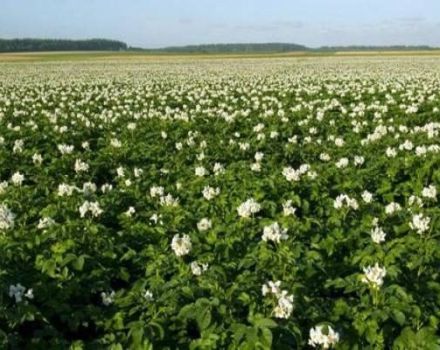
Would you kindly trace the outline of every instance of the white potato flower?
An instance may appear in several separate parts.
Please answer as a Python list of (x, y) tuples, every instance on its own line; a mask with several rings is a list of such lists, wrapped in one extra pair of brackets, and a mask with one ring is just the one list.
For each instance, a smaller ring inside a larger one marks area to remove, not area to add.
[(386, 150), (386, 156), (390, 158), (393, 158), (397, 156), (397, 150), (396, 152), (395, 148), (388, 147)]
[(435, 186), (433, 185), (429, 185), (431, 186), (425, 187), (423, 188), (422, 193), (422, 197), (429, 198), (429, 199), (433, 199), (435, 200), (437, 196), (437, 190)]
[(283, 215), (286, 216), (291, 216), (295, 215), (295, 213), (297, 209), (292, 206), (292, 200), (288, 200), (283, 203)]
[(0, 204), (0, 231), (4, 231), (6, 230), (14, 227), (15, 214), (10, 211), (8, 207), (4, 204)]
[(336, 138), (334, 141), (335, 145), (338, 147), (342, 147), (345, 143), (345, 141), (341, 138)]
[(189, 254), (191, 250), (192, 246), (192, 244), (189, 235), (185, 234), (181, 236), (177, 233), (173, 238), (172, 240), (171, 247), (174, 252), (176, 256), (183, 256)]
[(272, 294), (279, 295), (281, 292), (280, 285), (281, 287), (281, 281), (275, 281), (277, 282), (270, 281), (262, 285), (262, 295), (265, 296), (268, 294)]
[(196, 157), (198, 161), (202, 161), (206, 157), (204, 152), (201, 152), (201, 153), (196, 156)]
[(271, 131), (270, 136), (271, 139), (274, 139), (278, 137), (279, 136), (279, 132), (275, 131)]
[(376, 289), (382, 286), (384, 277), (385, 277), (387, 272), (385, 267), (380, 267), (377, 262), (372, 268), (372, 266), (368, 266), (365, 268), (363, 268), (364, 274), (363, 279), (362, 277), (362, 282), (369, 284), (371, 286)]
[(72, 192), (77, 189), (75, 186), (68, 185), (68, 184), (63, 183), (59, 185), (58, 188), (57, 192), (58, 196), (70, 196), (74, 193)]
[(416, 155), (420, 157), (421, 156), (425, 156), (428, 151), (427, 147), (425, 146), (417, 146), (415, 151)]
[(24, 175), (19, 172), (15, 172), (11, 177), (11, 183), (17, 186), (21, 186), (24, 180)]
[(129, 217), (132, 217), (133, 213), (134, 215), (136, 211), (134, 207), (132, 206), (130, 206), (124, 214)]
[(153, 293), (149, 290), (145, 290), (142, 295), (144, 299), (148, 301), (152, 301), (154, 300)]
[(164, 188), (161, 186), (152, 186), (150, 189), (150, 196), (153, 198), (164, 195)]
[(422, 206), (423, 208), (423, 202), (421, 198), (417, 196), (412, 195), (409, 197), (408, 204), (411, 206), (415, 205), (421, 208)]
[(348, 158), (343, 158), (339, 159), (339, 161), (335, 163), (336, 167), (339, 168), (344, 168), (348, 166), (349, 162)]
[(427, 231), (429, 230), (430, 218), (426, 217), (422, 214), (415, 214), (417, 215), (413, 215), (412, 220), (413, 221), (409, 223), (410, 228), (416, 231), (417, 231), (417, 233), (421, 235)]
[(263, 296), (274, 295), (277, 301), (277, 304), (273, 311), (274, 315), (278, 318), (282, 318), (286, 319), (290, 317), (290, 316), (293, 311), (293, 299), (294, 299), (293, 295), (289, 295), (286, 290), (281, 290), (280, 285), (281, 287), (281, 281), (272, 282), (274, 281), (270, 281), (262, 285), (262, 292)]
[(374, 243), (380, 244), (381, 243), (385, 241), (386, 235), (380, 226), (375, 226), (371, 231), (371, 237)]
[(33, 163), (36, 165), (41, 165), (43, 161), (43, 159), (41, 155), (42, 154), (36, 153), (32, 156)]
[(102, 292), (101, 295), (102, 303), (106, 306), (108, 306), (114, 303), (115, 295), (115, 293), (116, 292), (112, 291), (109, 293)]
[(55, 223), (55, 222), (52, 218), (48, 217), (43, 217), (42, 219), (41, 217), (37, 226), (38, 229), (45, 229), (54, 225)]
[(272, 224), (264, 227), (263, 231), (263, 235), (262, 237), (263, 241), (267, 241), (269, 240), (278, 243), (282, 240), (284, 240), (288, 238), (287, 231), (287, 229), (282, 229), (277, 222), (276, 222)]
[(114, 138), (113, 137), (110, 141), (111, 146), (115, 148), (120, 148), (122, 145), (121, 141), (117, 140), (119, 139)]
[(351, 208), (354, 210), (357, 210), (359, 206), (357, 200), (353, 198), (351, 198), (347, 195), (345, 194), (341, 194), (335, 199), (333, 204), (335, 209), (340, 209), (344, 206)]
[(215, 175), (219, 175), (223, 173), (224, 173), (225, 169), (223, 165), (217, 162), (214, 164), (213, 171)]
[(71, 154), (73, 152), (74, 148), (74, 146), (72, 145), (61, 144), (57, 146), (58, 148), (58, 149), (62, 155), (67, 154)]
[(114, 187), (110, 184), (106, 183), (107, 184), (103, 184), (101, 187), (101, 192), (104, 193), (110, 192), (113, 188)]
[(203, 218), (197, 223), (197, 227), (199, 231), (203, 232), (208, 230), (211, 229), (212, 225), (212, 221), (207, 218)]
[(361, 195), (362, 198), (365, 203), (371, 203), (373, 199), (373, 195), (369, 191), (365, 190)]
[(220, 194), (220, 188), (214, 188), (209, 186), (205, 186), (202, 192), (203, 196), (205, 199), (210, 200), (214, 198)]
[(195, 168), (195, 175), (201, 177), (208, 175), (208, 171), (202, 166), (199, 166)]
[(260, 123), (256, 125), (253, 129), (254, 132), (258, 133), (262, 131), (265, 127), (265, 125), (261, 123)]
[(144, 170), (136, 167), (135, 167), (133, 171), (135, 178), (137, 178), (141, 177), (144, 171), (142, 171)]
[(292, 181), (299, 181), (300, 179), (301, 173), (297, 170), (291, 167), (285, 167), (282, 172), (283, 176), (285, 177), (287, 181), (291, 182)]
[(5, 192), (9, 185), (7, 181), (3, 181), (1, 182), (0, 183), (0, 194), (3, 194)]
[(319, 157), (321, 159), (319, 160), (326, 161), (324, 162), (330, 161), (331, 158), (329, 154), (327, 153), (321, 153)]
[(310, 165), (308, 164), (302, 164), (298, 169), (299, 173), (302, 175), (307, 173), (310, 169)]
[(78, 173), (83, 172), (87, 172), (89, 170), (89, 166), (88, 164), (84, 162), (79, 159), (76, 159), (74, 167), (75, 172)]
[(91, 182), (87, 182), (83, 184), (82, 192), (83, 192), (85, 196), (90, 195), (96, 192), (97, 188), (96, 184), (95, 184)]
[(16, 303), (20, 303), (23, 301), (23, 297), (27, 298), (28, 299), (33, 299), (34, 297), (33, 293), (33, 289), (30, 289), (26, 290), (26, 288), (19, 283), (18, 284), (9, 286), (9, 297), (14, 298)]
[(160, 197), (160, 201), (159, 201), (162, 206), (170, 207), (174, 207), (178, 206), (179, 202), (179, 200), (178, 198), (174, 198), (171, 194), (167, 194)]
[(237, 209), (238, 213), (239, 216), (247, 218), (254, 214), (258, 213), (261, 209), (261, 205), (252, 198), (251, 198), (241, 204), (240, 205)]
[(252, 163), (250, 168), (251, 168), (252, 171), (256, 172), (260, 172), (261, 170), (261, 163), (257, 162), (253, 163)]
[(327, 331), (324, 331), (324, 326), (319, 325), (310, 329), (309, 335), (309, 339), (308, 344), (313, 347), (322, 347), (322, 349), (328, 349), (335, 345), (340, 339), (339, 333), (335, 332), (332, 327), (326, 325)]
[(399, 145), (399, 150), (403, 150), (410, 151), (412, 150), (414, 146), (412, 142), (409, 140), (405, 140), (403, 144)]
[(116, 169), (117, 177), (124, 177), (125, 175), (125, 171), (124, 167), (121, 166)]
[(256, 152), (254, 157), (256, 162), (261, 162), (264, 156), (264, 153), (260, 152)]
[(23, 152), (24, 142), (23, 140), (19, 139), (20, 140), (16, 140), (14, 143), (13, 149), (13, 153), (19, 153)]
[(84, 218), (89, 211), (93, 217), (97, 217), (101, 215), (103, 212), (103, 211), (100, 207), (98, 202), (94, 202), (84, 201), (82, 205), (81, 205), (79, 209), (81, 219), (82, 218)]
[(193, 275), (198, 276), (199, 276), (208, 269), (208, 264), (203, 264), (205, 263), (200, 264), (196, 261), (193, 261), (190, 265)]
[(355, 156), (354, 159), (354, 164), (357, 165), (362, 165), (364, 163), (365, 159), (363, 156)]
[(239, 145), (240, 150), (245, 151), (249, 149), (250, 148), (250, 144), (246, 142), (247, 143), (244, 143), (240, 142)]
[(385, 208), (385, 213), (388, 215), (392, 215), (397, 212), (401, 210), (402, 209), (400, 205), (401, 204), (399, 204), (395, 202), (390, 202)]
[(151, 222), (153, 222), (155, 224), (159, 223), (161, 226), (163, 223), (162, 219), (161, 221), (162, 215), (160, 214), (155, 213), (153, 214), (152, 214), (150, 218), (149, 218)]
[(293, 299), (294, 299), (293, 295), (288, 295), (287, 293), (284, 289), (278, 297), (278, 304), (275, 308), (273, 312), (274, 312), (275, 317), (280, 318), (286, 319), (289, 318), (293, 311)]

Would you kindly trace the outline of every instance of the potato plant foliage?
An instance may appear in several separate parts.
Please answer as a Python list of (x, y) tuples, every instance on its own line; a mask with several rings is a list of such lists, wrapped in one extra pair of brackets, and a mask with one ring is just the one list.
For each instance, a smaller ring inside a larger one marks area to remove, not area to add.
[(440, 349), (440, 201), (440, 61), (435, 57), (392, 58), (366, 57), (342, 58), (192, 59), (140, 59), (0, 64), (0, 340), (2, 349), (303, 349), (307, 348), (364, 349)]

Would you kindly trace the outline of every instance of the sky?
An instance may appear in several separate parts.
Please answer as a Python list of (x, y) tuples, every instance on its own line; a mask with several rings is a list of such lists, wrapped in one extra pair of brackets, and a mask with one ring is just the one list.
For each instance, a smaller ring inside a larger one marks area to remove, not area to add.
[(72, 39), (103, 38), (122, 40), (131, 46), (151, 48), (180, 45), (215, 43), (282, 42), (303, 44), (311, 47), (343, 45), (423, 45), (440, 46), (440, 0), (166, 0), (0, 0), (0, 38), (68, 38)]

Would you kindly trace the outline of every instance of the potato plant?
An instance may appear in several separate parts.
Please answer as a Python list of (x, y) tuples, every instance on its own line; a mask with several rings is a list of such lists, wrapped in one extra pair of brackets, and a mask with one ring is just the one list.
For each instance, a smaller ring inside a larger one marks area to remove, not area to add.
[(440, 204), (440, 63), (436, 57), (365, 58), (326, 58), (304, 59), (163, 59), (147, 62), (133, 60), (0, 64), (0, 341), (2, 348), (21, 349), (380, 349), (440, 349)]

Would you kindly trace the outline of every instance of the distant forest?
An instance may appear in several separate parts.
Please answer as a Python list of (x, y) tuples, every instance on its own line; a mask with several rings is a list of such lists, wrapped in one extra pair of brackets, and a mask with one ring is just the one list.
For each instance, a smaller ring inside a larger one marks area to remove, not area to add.
[(0, 52), (20, 52), (43, 51), (112, 51), (127, 50), (128, 47), (126, 43), (120, 41), (103, 39), (76, 40), (54, 39), (0, 39)]
[(238, 43), (236, 44), (212, 44), (196, 45), (180, 46), (168, 47), (157, 49), (151, 49), (145, 51), (171, 53), (252, 53), (281, 52), (304, 51), (311, 50), (303, 45), (287, 43)]
[(433, 47), (425, 45), (413, 46), (398, 45), (388, 46), (359, 46), (353, 45), (351, 46), (323, 46), (317, 49), (314, 49), (314, 51), (402, 51), (425, 50), (433, 50), (438, 49)]
[(240, 43), (236, 44), (207, 44), (169, 47), (154, 49), (129, 48), (135, 50), (151, 52), (174, 53), (209, 53), (213, 54), (218, 53), (280, 53), (300, 51), (315, 52), (358, 51), (394, 51), (417, 50), (430, 50), (435, 49), (429, 46), (336, 46), (325, 46), (318, 48), (310, 48), (303, 45), (287, 43)]
[(155, 49), (147, 49), (128, 46), (126, 43), (117, 40), (99, 39), (77, 40), (55, 39), (0, 39), (0, 52), (27, 52), (50, 51), (135, 51), (153, 53), (187, 53), (210, 54), (233, 53), (282, 53), (300, 51), (317, 52), (358, 51), (397, 51), (420, 50), (432, 50), (436, 48), (428, 46), (325, 46), (318, 48), (310, 48), (302, 45), (291, 43), (255, 43), (211, 44), (166, 47)]

